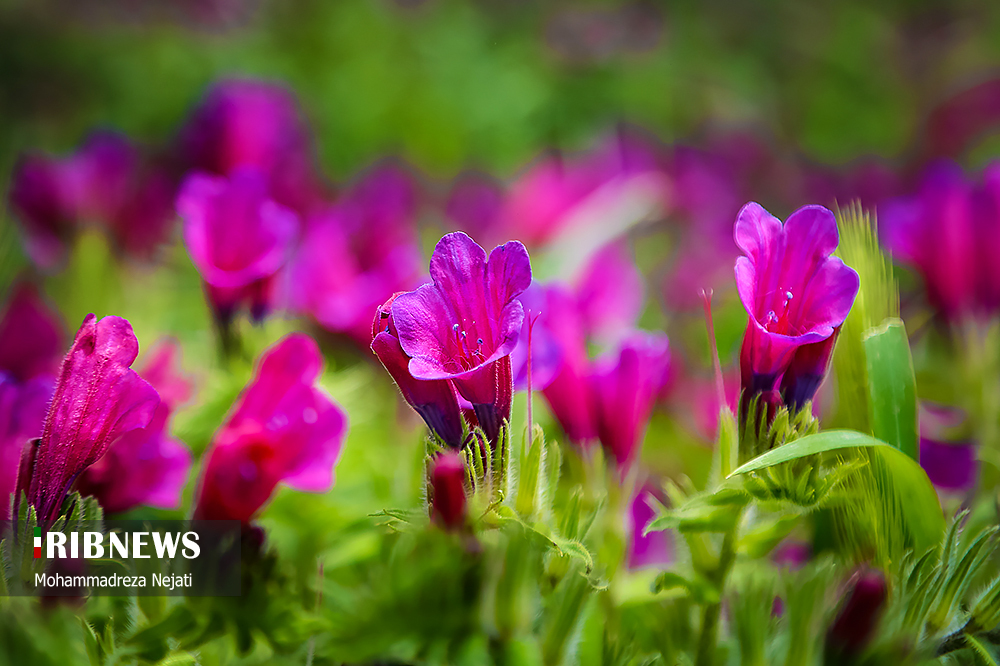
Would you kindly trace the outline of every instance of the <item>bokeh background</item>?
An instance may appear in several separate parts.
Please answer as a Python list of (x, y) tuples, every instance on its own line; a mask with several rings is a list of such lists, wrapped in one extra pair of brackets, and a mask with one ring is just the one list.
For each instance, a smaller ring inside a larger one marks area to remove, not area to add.
[[(732, 284), (732, 225), (741, 204), (754, 199), (782, 219), (803, 204), (841, 205), (857, 199), (876, 214), (883, 203), (918, 191), (925, 168), (947, 158), (973, 179), (1000, 151), (1000, 3), (984, 1), (784, 2), (569, 2), (413, 0), (304, 1), (0, 0), (0, 190), (7, 193), (26, 155), (70, 156), (96, 131), (120, 132), (174, 189), (191, 166), (184, 152), (185, 130), (215, 84), (231, 78), (262, 80), (290, 92), (301, 115), (319, 205), (398, 206), (389, 227), (411, 234), (421, 262), (417, 272), (371, 296), (373, 304), (418, 282), (434, 244), (443, 232), (464, 229), (486, 246), (517, 237), (529, 246), (537, 279), (595, 287), (594, 299), (637, 300), (624, 325), (668, 332), (672, 352), (671, 379), (664, 388), (641, 455), (644, 474), (705, 481), (717, 413), (699, 292), (714, 288), (716, 327), (728, 391), (738, 389), (734, 363), (746, 320)], [(25, 217), (6, 195), (0, 213), (0, 286), (6, 294), (17, 279), (37, 283), (72, 333), (87, 312), (128, 317), (144, 349), (166, 335), (179, 340), (185, 371), (196, 381), (196, 397), (173, 417), (173, 434), (198, 457), (247, 379), (258, 352), (290, 330), (306, 329), (321, 343), (328, 365), (320, 383), (349, 414), (351, 428), (332, 493), (313, 497), (283, 489), (261, 518), (305, 584), (319, 555), (331, 572), (374, 556), (381, 546), (368, 515), (385, 507), (418, 505), (423, 494), (419, 419), (407, 411), (361, 336), (371, 315), (333, 324), (308, 305), (281, 307), (261, 326), (238, 323), (244, 353), (223, 362), (199, 276), (182, 242), (169, 191), (162, 234), (140, 252), (132, 252), (99, 221), (59, 233), (67, 255), (44, 267), (25, 251)], [(629, 266), (596, 287), (585, 284), (590, 256), (611, 240), (620, 241)], [(383, 232), (372, 216), (350, 232), (346, 257), (375, 266)], [(902, 270), (903, 312), (912, 334), (935, 315), (920, 291), (920, 276)], [(941, 403), (955, 402), (917, 354), (921, 390)], [(538, 398), (536, 415), (558, 439), (559, 427)], [(291, 278), (282, 286), (292, 303), (306, 287)], [(189, 507), (197, 469), (188, 478), (182, 507)], [(610, 342), (595, 334), (593, 354)], [(143, 507), (137, 515), (176, 515)], [(344, 568), (344, 588), (358, 572)], [(521, 393), (514, 414), (525, 412)]]

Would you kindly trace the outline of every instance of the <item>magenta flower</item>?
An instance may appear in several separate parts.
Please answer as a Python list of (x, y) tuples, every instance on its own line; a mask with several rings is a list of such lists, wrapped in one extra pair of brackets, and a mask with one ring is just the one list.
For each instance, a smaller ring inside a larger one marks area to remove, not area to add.
[(348, 428), (346, 413), (314, 384), (321, 374), (323, 359), (315, 340), (301, 333), (292, 333), (264, 352), (254, 378), (241, 395), (228, 419), (215, 435), (204, 466), (194, 515), (197, 519), (250, 521), (271, 496), (279, 482), (305, 492), (326, 492), (334, 482), (333, 470), (339, 457)]
[(180, 506), (181, 494), (193, 458), (186, 446), (169, 435), (169, 419), (175, 407), (190, 396), (191, 385), (175, 366), (178, 362), (179, 346), (174, 342), (167, 342), (149, 354), (139, 374), (158, 391), (161, 399), (149, 424), (124, 434), (110, 447), (107, 453), (82, 473), (76, 485), (81, 494), (94, 496), (106, 512), (120, 513), (142, 505), (168, 509)]
[(739, 213), (735, 227), (735, 241), (746, 255), (737, 259), (735, 272), (739, 296), (750, 317), (741, 352), (742, 385), (747, 396), (776, 390), (780, 379), (799, 354), (803, 359), (788, 383), (782, 384), (782, 391), (794, 405), (810, 399), (824, 371), (831, 339), (848, 314), (859, 289), (859, 275), (838, 258), (830, 256), (839, 242), (836, 220), (830, 211), (820, 206), (807, 206), (794, 212), (784, 225), (756, 203), (748, 203)]
[(446, 451), (435, 459), (430, 470), (430, 503), (433, 520), (448, 530), (458, 530), (464, 525), (467, 513), (467, 499), (465, 489), (466, 472), (464, 462), (458, 454)]
[(391, 312), (392, 304), (400, 294), (396, 293), (378, 309), (373, 323), (371, 349), (395, 382), (405, 400), (421, 417), (432, 431), (447, 445), (457, 449), (462, 446), (464, 431), (458, 400), (452, 383), (448, 380), (419, 380), (412, 377), (408, 368), (409, 360), (399, 343), (398, 334)]
[(23, 451), (30, 446), (29, 442), (40, 437), (54, 385), (53, 379), (48, 376), (40, 376), (24, 382), (18, 382), (0, 371), (0, 520), (10, 519), (11, 497), (17, 483), (18, 469)]
[(311, 138), (292, 93), (280, 85), (256, 80), (227, 80), (215, 83), (182, 132), (180, 142), (185, 164), (191, 169), (226, 176), (248, 167), (255, 169), (264, 175), (270, 197), (283, 205), (304, 213), (320, 202), (324, 189), (317, 174), (311, 147)]
[(664, 334), (635, 333), (623, 342), (617, 356), (599, 360), (595, 365), (590, 381), (595, 408), (598, 436), (603, 446), (624, 474), (636, 458), (657, 396), (668, 378), (669, 350), (667, 338)]
[(40, 523), (49, 523), (57, 516), (65, 496), (80, 473), (104, 455), (115, 440), (131, 431), (148, 425), (159, 402), (157, 392), (130, 367), (138, 352), (138, 343), (128, 322), (122, 318), (110, 316), (99, 320), (92, 314), (87, 316), (62, 364), (39, 444), (24, 449), (18, 482), (18, 490), (26, 490), (29, 502), (35, 507)]
[(884, 207), (880, 220), (882, 240), (895, 259), (916, 269), (922, 277), (929, 302), (946, 320), (955, 321), (963, 317), (996, 312), (1000, 305), (1000, 271), (995, 269), (994, 249), (1000, 242), (1000, 162), (986, 168), (983, 185), (979, 186), (967, 181), (959, 166), (948, 162), (937, 162), (928, 167), (916, 195), (894, 200)]
[(383, 165), (362, 179), (333, 206), (308, 218), (303, 239), (289, 267), (286, 291), (292, 310), (309, 314), (327, 330), (348, 334), (360, 344), (367, 346), (371, 340), (371, 315), (387, 294), (412, 289), (420, 283), (423, 263), (415, 228), (416, 206), (413, 179), (401, 168)]
[(13, 289), (0, 323), (0, 371), (18, 382), (25, 382), (40, 375), (55, 376), (59, 366), (59, 360), (64, 347), (64, 328), (59, 317), (41, 298), (36, 288), (26, 283), (19, 283)]
[(177, 202), (177, 208), (184, 222), (184, 239), (190, 255), (204, 282), (207, 295), (220, 322), (226, 327), (241, 304), (248, 301), (252, 318), (256, 321), (262, 320), (272, 306), (275, 275), (287, 262), (299, 228), (298, 215), (268, 198), (266, 184), (258, 172), (240, 169), (229, 179), (201, 174), (190, 175), (182, 186)]
[(596, 411), (588, 378), (591, 372), (591, 364), (588, 354), (585, 324), (576, 297), (567, 289), (556, 284), (547, 288), (543, 324), (557, 342), (560, 353), (560, 364), (550, 382), (543, 389), (543, 394), (553, 414), (559, 422), (570, 441), (578, 445), (585, 446), (597, 439), (598, 433)]
[(403, 350), (410, 358), (408, 367), (413, 378), (431, 380), (451, 379), (459, 393), (473, 404), (479, 423), (491, 441), (495, 441), (503, 422), (509, 419), (513, 388), (510, 355), (517, 342), (523, 320), (523, 307), (516, 297), (530, 285), (531, 271), (527, 252), (521, 242), (511, 241), (494, 249), (487, 260), (486, 252), (464, 233), (456, 232), (443, 237), (436, 246), (430, 262), (431, 283), (397, 297), (392, 306), (392, 314)]
[(631, 536), (627, 556), (627, 566), (631, 571), (651, 567), (664, 567), (674, 561), (674, 551), (671, 534), (667, 531), (659, 531), (643, 534), (644, 530), (657, 516), (656, 504), (657, 498), (655, 487), (651, 485), (645, 485), (636, 494), (631, 503), (626, 518), (626, 529)]
[(920, 406), (919, 418), (920, 426), (920, 453), (919, 462), (936, 488), (941, 492), (959, 494), (971, 491), (977, 482), (979, 467), (977, 443), (968, 439), (967, 416), (963, 410), (923, 401)]

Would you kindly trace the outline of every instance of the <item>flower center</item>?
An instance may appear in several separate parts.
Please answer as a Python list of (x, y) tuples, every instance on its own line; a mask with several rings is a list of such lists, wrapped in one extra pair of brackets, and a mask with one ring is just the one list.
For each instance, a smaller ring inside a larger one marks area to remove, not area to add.
[(773, 333), (785, 335), (789, 334), (792, 328), (790, 320), (790, 305), (793, 298), (793, 293), (789, 290), (784, 291), (784, 299), (778, 307), (779, 311), (777, 313), (773, 310), (768, 311), (767, 316), (763, 324), (765, 329)]
[(483, 351), (484, 340), (481, 337), (476, 339), (474, 349), (466, 331), (461, 328), (460, 324), (455, 323), (452, 328), (456, 340), (458, 353), (456, 360), (464, 370), (469, 370), (476, 367), (481, 364), (486, 360), (486, 356)]

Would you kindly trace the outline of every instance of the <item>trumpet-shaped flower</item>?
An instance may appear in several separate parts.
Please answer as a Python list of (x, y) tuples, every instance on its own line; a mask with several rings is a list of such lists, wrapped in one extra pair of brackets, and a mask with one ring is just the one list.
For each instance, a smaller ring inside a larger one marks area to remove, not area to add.
[(195, 510), (195, 518), (213, 520), (239, 520), (247, 524), (271, 496), (279, 482), (305, 492), (324, 492), (333, 485), (333, 473), (347, 430), (347, 415), (315, 383), (321, 372), (323, 360), (315, 341), (307, 335), (295, 333), (278, 342), (264, 353), (254, 378), (242, 394), (228, 419), (215, 436), (206, 460)]
[(40, 523), (48, 523), (56, 517), (66, 495), (81, 472), (101, 458), (120, 436), (148, 425), (159, 402), (157, 392), (130, 367), (138, 352), (138, 343), (128, 322), (120, 317), (109, 316), (99, 320), (92, 314), (86, 317), (60, 369), (54, 394), (46, 416), (39, 444), (24, 448), (17, 488), (27, 492), (28, 501), (35, 507)]
[[(747, 203), (739, 213), (735, 227), (735, 241), (746, 256), (737, 259), (735, 271), (738, 292), (749, 319), (741, 353), (742, 385), (749, 395), (773, 391), (799, 351), (808, 345), (827, 344), (848, 314), (859, 289), (858, 274), (838, 258), (831, 256), (839, 241), (836, 220), (830, 211), (820, 206), (806, 206), (793, 213), (784, 225), (756, 203)], [(800, 373), (801, 381), (811, 383), (813, 392), (818, 383), (808, 370), (815, 370), (824, 355), (813, 348), (803, 352), (816, 360)], [(813, 397), (806, 389), (797, 385), (783, 387), (797, 399)]]
[(226, 326), (242, 303), (249, 302), (252, 319), (259, 321), (266, 315), (272, 305), (275, 274), (286, 264), (299, 228), (298, 218), (295, 213), (271, 200), (267, 194), (267, 185), (260, 173), (252, 170), (240, 170), (229, 179), (202, 174), (193, 174), (183, 183), (177, 202), (177, 208), (184, 222), (184, 239), (190, 255), (204, 282), (209, 299), (220, 322)]
[(431, 283), (397, 297), (392, 306), (392, 314), (403, 350), (410, 358), (408, 366), (413, 378), (431, 380), (451, 379), (460, 394), (473, 404), (479, 422), (491, 441), (495, 441), (502, 423), (509, 418), (513, 388), (510, 355), (517, 342), (523, 320), (523, 308), (517, 296), (530, 285), (531, 271), (527, 252), (521, 242), (511, 241), (495, 248), (489, 255), (467, 235), (459, 232), (446, 235), (437, 244), (430, 263)]
[(399, 294), (397, 293), (378, 309), (373, 323), (371, 349), (396, 383), (404, 399), (421, 417), (432, 431), (448, 445), (455, 448), (461, 448), (464, 433), (458, 400), (453, 386), (449, 380), (421, 380), (413, 378), (408, 368), (409, 360), (399, 343), (398, 334), (392, 315), (391, 305)]

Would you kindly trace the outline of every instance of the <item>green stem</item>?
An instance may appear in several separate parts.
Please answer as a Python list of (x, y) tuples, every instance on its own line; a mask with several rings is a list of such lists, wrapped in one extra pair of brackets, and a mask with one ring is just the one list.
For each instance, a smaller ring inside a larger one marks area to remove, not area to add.
[(735, 559), (736, 526), (724, 536), (717, 567), (710, 578), (719, 592), (719, 602), (706, 605), (703, 614), (701, 631), (698, 644), (695, 666), (714, 666), (718, 639), (718, 633), (721, 611), (721, 602), (727, 578)]

